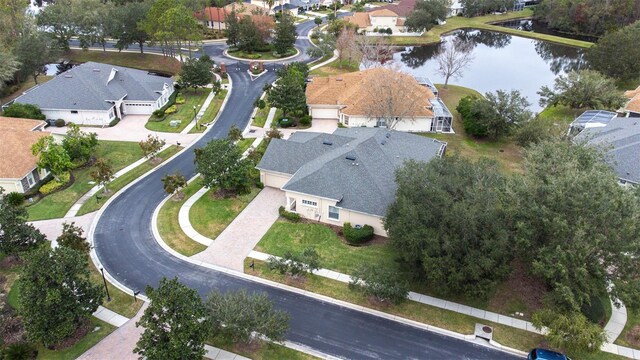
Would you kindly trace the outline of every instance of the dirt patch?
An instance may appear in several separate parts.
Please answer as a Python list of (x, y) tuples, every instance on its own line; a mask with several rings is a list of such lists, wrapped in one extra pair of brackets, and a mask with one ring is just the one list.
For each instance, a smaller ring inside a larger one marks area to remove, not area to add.
[[(533, 276), (527, 272), (526, 265), (521, 260), (514, 260), (511, 265), (513, 270), (507, 280), (498, 286), (495, 293), (489, 301), (488, 310), (498, 312), (525, 318), (530, 319), (533, 312), (543, 307), (543, 298), (547, 294), (548, 290), (545, 284), (539, 279)], [(524, 314), (523, 316), (514, 314), (517, 312)]]
[(65, 349), (72, 346), (78, 342), (88, 334), (91, 329), (91, 325), (90, 321), (86, 320), (78, 326), (74, 332), (74, 333), (57, 344), (52, 346), (51, 350), (60, 350)]
[(367, 299), (368, 303), (372, 306), (377, 309), (382, 310), (389, 308), (391, 304), (390, 303), (389, 301), (383, 301), (374, 296), (369, 296)]
[(634, 325), (628, 332), (625, 337), (627, 341), (631, 345), (636, 348), (640, 347), (640, 325)]
[(247, 353), (253, 354), (259, 351), (263, 346), (263, 342), (259, 340), (249, 342), (245, 343), (243, 342), (235, 344), (234, 345), (232, 349), (234, 353), (246, 354)]
[(10, 345), (20, 343), (26, 341), (26, 332), (23, 325), (21, 319), (17, 316), (13, 310), (12, 310), (7, 306), (5, 307), (9, 309), (2, 315), (0, 315), (0, 337), (3, 344)]
[(18, 266), (23, 264), (23, 262), (21, 259), (14, 255), (9, 255), (0, 261), (0, 270), (7, 270), (13, 268), (14, 266)]
[(295, 277), (288, 275), (285, 278), (285, 282), (287, 285), (299, 288), (306, 289), (307, 279), (306, 277)]

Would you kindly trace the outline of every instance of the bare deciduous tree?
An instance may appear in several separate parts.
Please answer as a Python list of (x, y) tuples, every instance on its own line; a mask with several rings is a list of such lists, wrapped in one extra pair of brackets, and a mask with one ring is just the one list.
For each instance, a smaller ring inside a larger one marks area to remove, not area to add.
[(358, 47), (356, 43), (356, 35), (354, 30), (350, 28), (345, 27), (340, 33), (335, 43), (335, 48), (338, 52), (338, 56), (339, 66), (342, 67), (344, 59), (350, 62), (354, 61), (360, 57), (359, 54)]
[(426, 109), (430, 104), (428, 99), (430, 94), (427, 88), (417, 85), (416, 80), (410, 75), (396, 69), (382, 68), (369, 69), (368, 71), (375, 71), (375, 75), (366, 77), (364, 88), (366, 92), (364, 106), (365, 115), (370, 119), (375, 119), (378, 126), (386, 126), (387, 128), (394, 129), (402, 122), (414, 122), (416, 117), (422, 115), (427, 116)]
[(362, 56), (361, 64), (366, 68), (370, 68), (382, 65), (387, 61), (393, 58), (394, 50), (392, 45), (387, 40), (382, 37), (374, 36), (359, 36), (356, 40), (356, 46), (359, 52)]
[(445, 82), (444, 87), (447, 88), (449, 79), (453, 77), (456, 78), (462, 75), (462, 71), (470, 65), (474, 58), (472, 54), (473, 46), (470, 42), (467, 42), (456, 40), (448, 44), (436, 55), (436, 60), (438, 64), (438, 73), (445, 77)]

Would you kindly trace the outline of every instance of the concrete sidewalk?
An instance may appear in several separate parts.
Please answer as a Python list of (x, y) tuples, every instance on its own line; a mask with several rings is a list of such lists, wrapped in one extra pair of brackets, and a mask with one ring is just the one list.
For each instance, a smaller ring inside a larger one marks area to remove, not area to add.
[(62, 224), (65, 222), (70, 223), (75, 222), (76, 226), (80, 226), (86, 233), (89, 229), (94, 219), (96, 212), (85, 214), (86, 215), (67, 218), (60, 218), (35, 221), (29, 223), (42, 232), (51, 242), (55, 244), (55, 240), (62, 234)]

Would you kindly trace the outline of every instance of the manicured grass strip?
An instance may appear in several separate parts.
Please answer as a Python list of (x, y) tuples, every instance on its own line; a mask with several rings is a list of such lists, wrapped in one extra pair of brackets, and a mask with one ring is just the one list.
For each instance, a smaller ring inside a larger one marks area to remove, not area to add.
[(270, 110), (270, 107), (267, 102), (266, 105), (263, 109), (257, 109), (257, 110), (254, 117), (252, 121), (252, 125), (258, 127), (264, 127), (265, 124)]
[(235, 344), (231, 341), (221, 336), (216, 336), (208, 340), (207, 343), (215, 347), (244, 356), (254, 360), (279, 360), (283, 359), (292, 360), (306, 360), (319, 359), (315, 357), (289, 348), (285, 346), (269, 342), (264, 342), (258, 349), (249, 349)]
[[(298, 282), (290, 283), (285, 276), (268, 270), (264, 261), (245, 259), (245, 273), (303, 289), (319, 294), (327, 296), (354, 304), (381, 311), (463, 334), (473, 334), (476, 322), (491, 326), (494, 330), (493, 339), (500, 344), (527, 352), (536, 347), (548, 347), (543, 341), (543, 337), (537, 334), (496, 323), (487, 321), (420, 303), (408, 300), (398, 305), (391, 305), (387, 307), (374, 306), (361, 293), (349, 290), (347, 284), (314, 275), (309, 274), (305, 283)], [(601, 359), (624, 359), (621, 357), (606, 353), (599, 353), (595, 354), (568, 354), (575, 358), (590, 360)], [(255, 270), (248, 267), (253, 260), (255, 266)]]
[(323, 224), (307, 223), (292, 223), (285, 220), (277, 220), (256, 246), (256, 250), (278, 256), (283, 256), (287, 251), (298, 252), (309, 246), (313, 246), (320, 255), (322, 267), (344, 273), (352, 273), (362, 263), (373, 263), (388, 267), (396, 267), (395, 260), (397, 253), (389, 243), (368, 244), (363, 246), (352, 246), (343, 242), (332, 229)]
[[(107, 281), (107, 287), (112, 301), (107, 301), (106, 293), (102, 305), (106, 308), (128, 318), (131, 318), (135, 316), (143, 303), (140, 299), (134, 302), (133, 294), (127, 294)], [(101, 285), (104, 289), (104, 284), (101, 273), (95, 266), (92, 261), (88, 259), (89, 263), (90, 277), (93, 283)]]
[(251, 147), (252, 143), (257, 139), (254, 138), (245, 138), (239, 141), (238, 141), (236, 145), (244, 152)]
[(212, 190), (209, 191), (197, 201), (190, 210), (189, 214), (189, 218), (194, 229), (203, 235), (211, 239), (215, 239), (236, 217), (254, 198), (260, 190), (254, 187), (249, 194), (240, 195), (235, 197), (225, 199), (214, 198)]
[(209, 123), (213, 121), (217, 115), (227, 94), (228, 90), (222, 90), (217, 93), (209, 105), (207, 109), (201, 118), (198, 122), (198, 126), (194, 126), (188, 133), (200, 133), (205, 131), (206, 127), (199, 125), (205, 123)]
[(636, 340), (633, 343), (634, 333), (637, 339), (638, 330), (640, 329), (640, 311), (631, 308), (627, 308), (627, 321), (623, 331), (614, 343), (620, 345), (635, 348), (640, 348), (640, 341)]
[[(204, 88), (204, 89), (181, 91), (178, 96), (185, 98), (185, 103), (181, 104), (177, 104), (177, 112), (172, 114), (166, 114), (166, 117), (161, 121), (152, 121), (155, 116), (151, 116), (150, 120), (145, 124), (145, 128), (153, 131), (173, 133), (178, 133), (185, 129), (193, 120), (195, 116), (200, 110), (200, 109), (211, 90)], [(179, 125), (174, 127), (170, 126), (170, 122), (174, 120), (180, 121)], [(197, 108), (194, 110), (194, 105)]]
[(256, 52), (248, 53), (240, 50), (228, 51), (228, 54), (231, 56), (249, 60), (253, 60), (257, 59), (264, 60), (275, 60), (284, 58), (295, 55), (298, 51), (296, 49), (292, 49), (282, 56), (278, 55), (274, 55), (274, 51), (271, 50), (262, 52)]
[(560, 44), (577, 47), (586, 48), (592, 47), (594, 43), (551, 35), (518, 30), (489, 24), (510, 20), (522, 18), (528, 18), (534, 15), (532, 9), (526, 9), (522, 11), (510, 12), (499, 15), (489, 15), (470, 18), (456, 16), (447, 19), (445, 24), (436, 26), (421, 36), (393, 36), (389, 37), (390, 42), (396, 45), (422, 45), (426, 44), (437, 43), (441, 41), (441, 36), (452, 31), (465, 28), (488, 30), (524, 37), (547, 41)]
[(346, 73), (358, 71), (359, 69), (359, 61), (354, 61), (350, 62), (347, 60), (335, 60), (328, 64), (319, 68), (315, 69), (310, 72), (310, 75), (318, 76), (323, 77), (327, 76), (338, 75)]
[[(90, 184), (91, 179), (90, 174), (93, 170), (93, 167), (75, 170), (72, 172), (75, 179), (74, 183), (68, 188), (48, 195), (36, 203), (27, 207), (30, 221), (58, 218), (62, 218), (76, 201), (84, 194), (92, 188), (96, 184)], [(141, 150), (138, 144), (134, 142), (99, 141), (99, 145), (96, 151), (96, 157), (107, 160), (112, 166), (115, 172), (140, 159), (143, 155)]]
[[(100, 191), (85, 202), (78, 212), (78, 216), (99, 210), (104, 204), (108, 198), (128, 184), (160, 164), (152, 164), (149, 160), (112, 181), (108, 186), (109, 193), (105, 194), (101, 191)], [(164, 150), (158, 155), (162, 160), (163, 162), (178, 152), (182, 148), (173, 145)], [(99, 195), (103, 198), (99, 202), (96, 197)]]
[(42, 345), (37, 345), (38, 354), (37, 359), (58, 360), (76, 359), (77, 358), (104, 338), (116, 329), (116, 327), (91, 316), (91, 329), (88, 334), (75, 344), (68, 348), (56, 351), (48, 349)]
[(191, 256), (204, 250), (205, 246), (191, 239), (184, 233), (180, 227), (178, 219), (179, 211), (185, 201), (202, 187), (199, 180), (195, 180), (183, 190), (184, 196), (183, 200), (176, 201), (172, 198), (163, 205), (159, 212), (157, 222), (158, 230), (163, 241), (170, 247), (179, 253), (186, 256)]
[(164, 73), (172, 75), (176, 75), (180, 72), (181, 66), (180, 62), (176, 58), (152, 54), (147, 54), (107, 51), (108, 52), (96, 51), (70, 50), (62, 56), (74, 62), (82, 63), (91, 61), (139, 69)]

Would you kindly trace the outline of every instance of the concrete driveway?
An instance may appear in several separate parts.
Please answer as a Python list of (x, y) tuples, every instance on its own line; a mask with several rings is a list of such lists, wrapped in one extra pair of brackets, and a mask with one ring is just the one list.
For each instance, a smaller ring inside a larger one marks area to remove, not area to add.
[[(100, 140), (127, 141), (138, 142), (146, 139), (149, 134), (156, 135), (170, 144), (174, 144), (178, 141), (184, 145), (189, 144), (197, 138), (199, 134), (186, 134), (158, 132), (150, 131), (144, 127), (149, 117), (148, 115), (126, 115), (116, 126), (103, 128), (97, 127), (83, 127), (82, 130), (89, 132), (95, 132)], [(48, 127), (47, 130), (57, 134), (66, 134), (67, 128)]]

